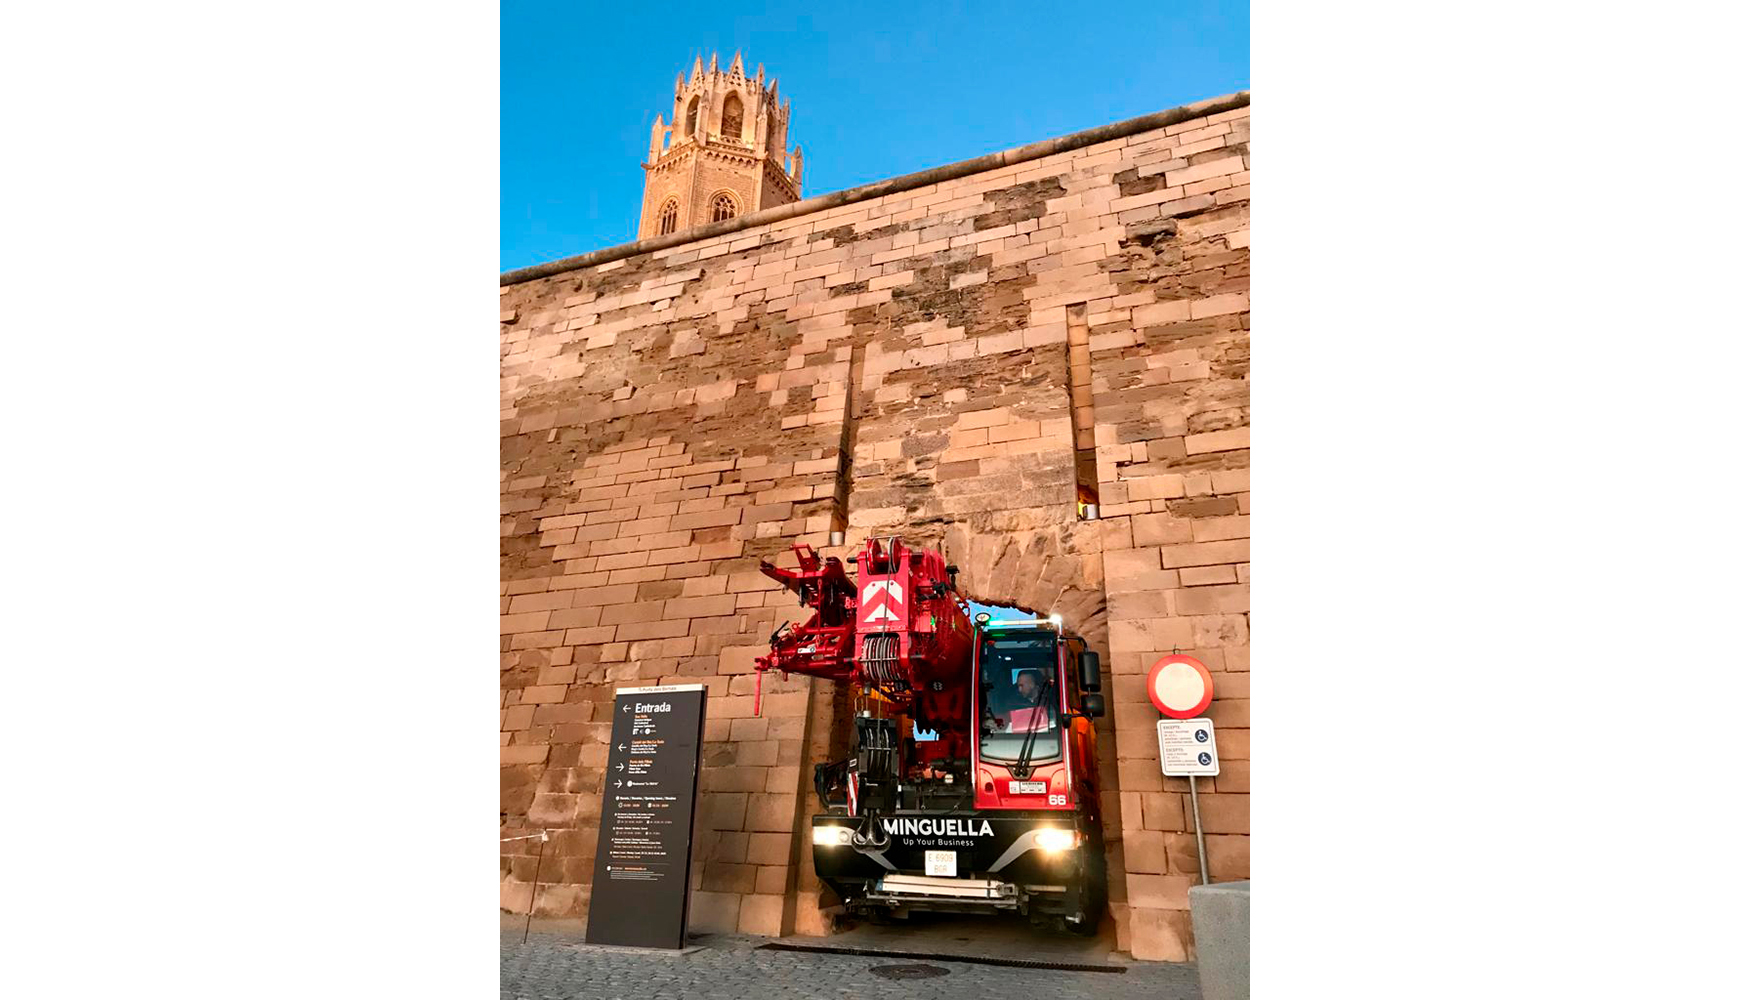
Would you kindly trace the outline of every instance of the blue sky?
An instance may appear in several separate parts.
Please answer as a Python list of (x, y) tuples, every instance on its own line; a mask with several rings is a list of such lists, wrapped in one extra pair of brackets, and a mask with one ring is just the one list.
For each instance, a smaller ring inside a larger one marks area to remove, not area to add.
[(1048, 612), (1041, 612), (1038, 616), (1034, 614), (1015, 609), (992, 605), (986, 605), (969, 601), (971, 614), (975, 615), (980, 612), (986, 612), (991, 614), (993, 620), (1030, 620)]
[(718, 52), (725, 67), (739, 47), (750, 73), (761, 62), (792, 103), (791, 145), (803, 145), (805, 198), (1249, 88), (1249, 7), (1243, 2), (1065, 4), (913, 2), (870, 4), (620, 4), (507, 0), (501, 6), (501, 267), (508, 269), (616, 245), (635, 239), (651, 122), (657, 113), (670, 113), (674, 75), (690, 68), (695, 55)]

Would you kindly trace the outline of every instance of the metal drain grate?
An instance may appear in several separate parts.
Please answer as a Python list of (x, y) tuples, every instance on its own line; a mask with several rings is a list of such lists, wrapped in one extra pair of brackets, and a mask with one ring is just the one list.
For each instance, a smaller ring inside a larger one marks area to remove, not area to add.
[(1128, 970), (1125, 966), (1084, 964), (1000, 958), (966, 955), (918, 953), (841, 947), (800, 945), (780, 943), (768, 943), (758, 946), (757, 950), (844, 955), (873, 958), (882, 958), (965, 963), (995, 966), (1073, 972), (1112, 973), (1122, 974)]
[(920, 979), (937, 977), (949, 974), (949, 970), (936, 966), (924, 964), (904, 964), (900, 965), (886, 965), (872, 966), (869, 971), (875, 975), (894, 980)]

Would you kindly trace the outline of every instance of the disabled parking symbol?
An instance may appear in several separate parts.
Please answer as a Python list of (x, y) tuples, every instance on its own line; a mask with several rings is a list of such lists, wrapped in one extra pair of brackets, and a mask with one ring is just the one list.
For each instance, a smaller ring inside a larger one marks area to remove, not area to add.
[(1199, 742), (1207, 742), (1209, 737), (1207, 731), (1203, 729), (1197, 729), (1194, 734), (1195, 739)]
[(1202, 752), (1198, 754), (1197, 759), (1200, 765), (1207, 766), (1211, 764), (1212, 759), (1210, 754), (1206, 752)]

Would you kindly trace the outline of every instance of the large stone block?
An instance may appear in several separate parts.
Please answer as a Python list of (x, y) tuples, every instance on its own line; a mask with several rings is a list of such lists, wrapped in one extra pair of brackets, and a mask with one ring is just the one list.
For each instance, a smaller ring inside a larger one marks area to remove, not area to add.
[(1190, 891), (1190, 911), (1194, 932), (1199, 979), (1203, 1000), (1249, 1000), (1249, 880), (1192, 887)]
[(556, 827), (571, 826), (576, 815), (578, 796), (573, 794), (557, 793), (542, 793), (535, 796), (528, 812), (528, 821), (538, 827)]
[(500, 906), (503, 911), (514, 913), (528, 913), (531, 902), (534, 886), (532, 882), (506, 878), (501, 880), (501, 895)]
[(750, 835), (747, 859), (750, 863), (758, 865), (788, 865), (790, 858), (791, 832), (755, 832)]
[(573, 884), (541, 884), (539, 889), (534, 912), (536, 916), (549, 917), (578, 917), (582, 915), (588, 891), (584, 886)]
[(753, 865), (711, 861), (705, 863), (701, 888), (710, 892), (747, 893), (754, 891), (757, 870)]
[(1168, 873), (1165, 851), (1164, 834), (1160, 831), (1137, 829), (1125, 829), (1122, 836), (1126, 868), (1131, 873), (1164, 875)]
[(789, 832), (795, 824), (796, 798), (795, 794), (773, 793), (762, 793), (749, 796), (746, 829), (753, 832)]
[(782, 934), (782, 919), (784, 904), (784, 896), (776, 894), (750, 894), (742, 898), (737, 930), (741, 933), (775, 937)]
[(751, 646), (725, 646), (718, 651), (718, 673), (723, 674), (744, 674), (753, 672), (755, 659), (770, 652), (770, 645)]
[(1191, 959), (1191, 937), (1190, 914), (1184, 910), (1130, 905), (1129, 937), (1130, 952), (1136, 959), (1175, 962), (1185, 962)]
[(705, 829), (724, 830), (739, 830), (743, 828), (748, 806), (748, 795), (744, 793), (709, 793), (701, 796), (701, 824)]

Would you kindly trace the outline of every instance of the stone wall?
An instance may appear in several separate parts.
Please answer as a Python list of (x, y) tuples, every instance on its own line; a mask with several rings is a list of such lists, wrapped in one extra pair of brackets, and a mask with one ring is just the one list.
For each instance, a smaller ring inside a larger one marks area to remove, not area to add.
[[(704, 682), (710, 690), (695, 860), (694, 925), (764, 934), (825, 932), (805, 830), (812, 765), (844, 742), (831, 684), (769, 678), (755, 717), (751, 663), (778, 622), (802, 616), (792, 597), (756, 571), (761, 556), (789, 563), (794, 540), (846, 558), (872, 533), (945, 548), (973, 599), (1061, 613), (1108, 665), (1109, 716), (1101, 722), (1103, 804), (1119, 946), (1142, 958), (1185, 959), (1191, 947), (1187, 892), (1198, 872), (1184, 780), (1161, 778), (1142, 675), (1160, 654), (1190, 651), (1215, 671), (1222, 775), (1198, 788), (1214, 879), (1248, 878), (1248, 106), (1070, 151), (503, 287), (503, 815), (505, 836), (543, 827), (564, 831), (545, 848), (536, 912), (577, 916), (587, 910), (613, 688), (633, 683)], [(1077, 518), (1069, 326), (1085, 324), (1100, 517)], [(502, 853), (502, 905), (522, 911), (535, 881), (533, 841), (515, 841)], [(828, 548), (828, 532), (844, 528), (846, 545)]]

